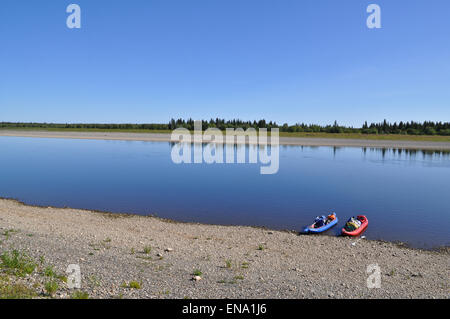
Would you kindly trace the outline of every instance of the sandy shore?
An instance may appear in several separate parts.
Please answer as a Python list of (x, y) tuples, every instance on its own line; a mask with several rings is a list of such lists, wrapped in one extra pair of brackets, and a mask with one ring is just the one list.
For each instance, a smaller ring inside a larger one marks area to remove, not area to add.
[[(317, 138), (280, 137), (279, 141), (281, 145), (314, 146), (351, 147), (388, 148), (426, 150), (435, 150), (446, 151), (450, 150), (450, 143), (446, 142), (403, 141), (395, 140), (373, 140), (351, 139)], [(1, 130), (0, 130), (0, 136), (30, 137), (39, 138), (54, 138), (77, 139), (117, 140), (169, 142), (171, 138), (170, 134), (150, 133), (133, 133), (111, 132), (73, 132), (39, 131)]]
[[(71, 209), (45, 208), (27, 206), (11, 200), (0, 200), (0, 249), (1, 253), (14, 249), (32, 256), (39, 265), (33, 274), (20, 279), (7, 274), (9, 282), (19, 282), (35, 289), (39, 296), (43, 296), (45, 281), (42, 269), (51, 265), (57, 273), (63, 274), (69, 264), (80, 264), (82, 277), (82, 290), (94, 298), (443, 298), (449, 298), (450, 256), (448, 250), (438, 252), (409, 249), (390, 243), (338, 237), (312, 236), (247, 227), (234, 227), (177, 223), (151, 217), (116, 215)], [(367, 285), (367, 266), (377, 263), (381, 271), (381, 288), (369, 289)], [(54, 297), (68, 298), (72, 292), (62, 280)], [(125, 287), (131, 280), (140, 283), (140, 290)], [(201, 280), (192, 280), (195, 270), (201, 271)]]

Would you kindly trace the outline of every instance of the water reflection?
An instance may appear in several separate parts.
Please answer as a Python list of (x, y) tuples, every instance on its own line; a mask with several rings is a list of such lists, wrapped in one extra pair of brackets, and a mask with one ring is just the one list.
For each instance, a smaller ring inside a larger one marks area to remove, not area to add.
[[(338, 146), (315, 146), (293, 145), (279, 145), (280, 150), (299, 149), (303, 151), (323, 149), (331, 149), (334, 156), (336, 156), (341, 150), (352, 149), (360, 149), (365, 156), (369, 152), (375, 154), (380, 154), (382, 159), (409, 159), (413, 160), (420, 157), (424, 160), (431, 159), (450, 160), (450, 150), (413, 149), (397, 148), (360, 147)], [(253, 152), (255, 153), (261, 150), (268, 148), (270, 153), (271, 145), (237, 144), (214, 144), (216, 148), (221, 147), (225, 155), (227, 148), (231, 148), (234, 154), (246, 151), (246, 154)], [(207, 146), (208, 148), (209, 143), (201, 143), (203, 151)], [(169, 142), (171, 148), (179, 143)], [(200, 145), (200, 143), (189, 143), (192, 145)]]
[[(384, 159), (387, 155), (391, 155), (393, 157), (400, 157), (404, 158), (406, 157), (415, 158), (419, 155), (422, 155), (422, 158), (431, 158), (435, 157), (448, 159), (450, 156), (450, 151), (440, 150), (431, 150), (427, 149), (423, 150), (417, 149), (413, 149), (391, 148), (370, 148), (368, 149), (372, 152), (382, 153), (381, 154)], [(368, 148), (364, 147), (362, 148), (365, 154)]]

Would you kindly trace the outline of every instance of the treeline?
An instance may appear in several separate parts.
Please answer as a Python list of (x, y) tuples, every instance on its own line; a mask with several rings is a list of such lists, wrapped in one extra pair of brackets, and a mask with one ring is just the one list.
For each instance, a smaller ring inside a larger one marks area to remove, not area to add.
[[(213, 128), (217, 128), (224, 130), (227, 128), (241, 128), (245, 129), (252, 128), (265, 128), (269, 129), (274, 128), (279, 128), (280, 132), (342, 133), (381, 134), (424, 135), (439, 135), (450, 136), (450, 122), (433, 122), (427, 121), (422, 123), (413, 121), (409, 122), (390, 123), (386, 121), (379, 123), (364, 123), (361, 128), (348, 127), (340, 125), (336, 122), (332, 125), (322, 125), (298, 123), (294, 125), (283, 124), (279, 126), (276, 122), (263, 120), (255, 121), (243, 121), (238, 119), (226, 120), (217, 118), (206, 121), (202, 121), (202, 129)], [(182, 127), (190, 130), (194, 130), (194, 120), (190, 119), (186, 120), (182, 119), (171, 119), (170, 123), (164, 124), (67, 124), (43, 123), (28, 123), (0, 122), (0, 128), (25, 128), (58, 129), (93, 129), (116, 130), (171, 130)]]
[[(227, 128), (241, 128), (246, 129), (251, 127), (256, 129), (261, 128), (279, 128), (280, 132), (333, 133), (351, 133), (374, 134), (392, 134), (415, 135), (441, 135), (450, 136), (450, 122), (425, 122), (421, 123), (412, 121), (408, 122), (390, 123), (386, 121), (379, 123), (372, 123), (369, 125), (366, 121), (361, 128), (357, 128), (342, 126), (335, 121), (333, 125), (326, 125), (324, 126), (313, 124), (298, 123), (294, 125), (283, 124), (279, 126), (276, 122), (261, 120), (257, 121), (227, 120), (217, 118), (206, 121), (202, 121), (202, 130), (213, 127), (223, 130)], [(169, 129), (174, 129), (180, 127), (186, 128), (190, 130), (194, 130), (194, 121), (191, 119), (187, 120), (181, 119), (176, 120), (172, 119), (169, 124)]]
[(412, 121), (410, 122), (388, 123), (386, 120), (382, 123), (373, 124), (368, 125), (366, 121), (361, 129), (360, 128), (361, 133), (368, 134), (396, 134), (419, 135), (439, 135), (450, 136), (450, 122), (436, 122), (426, 121), (422, 123)]

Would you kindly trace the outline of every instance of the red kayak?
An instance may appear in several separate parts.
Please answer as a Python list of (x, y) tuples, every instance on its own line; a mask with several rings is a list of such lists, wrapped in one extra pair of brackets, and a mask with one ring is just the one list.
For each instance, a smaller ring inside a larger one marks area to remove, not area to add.
[(363, 215), (360, 215), (356, 217), (361, 223), (361, 226), (353, 231), (350, 232), (350, 231), (345, 230), (345, 226), (342, 230), (342, 234), (344, 235), (351, 236), (357, 236), (361, 234), (367, 227), (368, 225), (368, 221), (367, 217)]

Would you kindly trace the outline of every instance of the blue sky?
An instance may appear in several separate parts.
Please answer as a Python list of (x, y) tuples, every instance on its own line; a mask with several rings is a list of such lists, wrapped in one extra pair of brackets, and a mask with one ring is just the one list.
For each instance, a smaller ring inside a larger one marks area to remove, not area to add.
[[(340, 124), (359, 126), (365, 121), (435, 120), (450, 122), (450, 0), (385, 1), (341, 0), (134, 0), (127, 1), (85, 0), (2, 0), (0, 4), (0, 121), (131, 123), (166, 122), (173, 117), (207, 119), (212, 117), (274, 120), (280, 123), (331, 123), (336, 119)], [(366, 7), (371, 3), (378, 3), (382, 10), (382, 29), (371, 30), (366, 27)], [(66, 7), (71, 3), (79, 4), (82, 10), (82, 28), (78, 30), (66, 28)]]

